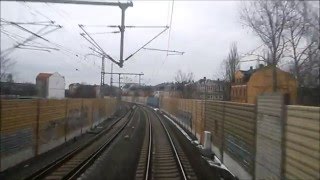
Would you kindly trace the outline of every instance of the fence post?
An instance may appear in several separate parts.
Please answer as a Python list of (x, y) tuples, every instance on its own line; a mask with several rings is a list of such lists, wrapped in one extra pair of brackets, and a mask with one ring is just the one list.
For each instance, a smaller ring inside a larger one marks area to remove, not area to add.
[(81, 134), (82, 136), (83, 126), (83, 119), (84, 121), (83, 114), (83, 99), (81, 99), (81, 104), (80, 111), (80, 115), (81, 129)]
[(254, 119), (255, 117), (254, 130), (254, 139), (255, 137), (254, 144), (254, 148), (253, 153), (254, 151), (253, 158), (253, 165), (252, 174), (253, 180), (255, 180), (256, 176), (255, 170), (256, 168), (255, 161), (256, 163), (256, 153), (257, 145), (256, 141), (257, 135), (257, 129), (258, 113), (257, 102), (258, 102), (256, 97), (255, 102), (255, 108), (254, 112), (255, 114)]
[(225, 136), (224, 133), (225, 135), (225, 130), (224, 126), (225, 120), (225, 102), (220, 103), (222, 104), (222, 126), (221, 124), (222, 128), (221, 127), (222, 131), (221, 144), (220, 152), (221, 156), (221, 161), (223, 164), (224, 160), (224, 156), (223, 154), (224, 148), (224, 143), (225, 139), (224, 141)]
[(282, 133), (281, 146), (282, 152), (281, 169), (280, 177), (281, 179), (285, 179), (285, 171), (286, 157), (285, 159), (286, 155), (286, 133), (287, 117), (287, 107), (283, 102), (282, 107), (282, 116), (283, 120), (281, 125)]
[(68, 114), (68, 99), (66, 99), (65, 110), (65, 116), (64, 131), (64, 137), (65, 143), (67, 141), (66, 136), (67, 138), (67, 128)]
[(91, 130), (93, 128), (94, 120), (94, 99), (92, 100), (91, 109)]
[(37, 109), (36, 124), (36, 134), (35, 139), (36, 137), (35, 142), (35, 156), (39, 155), (38, 154), (39, 138), (39, 129), (40, 113), (40, 99), (38, 99), (37, 102)]
[[(256, 179), (282, 179), (283, 177), (284, 147), (284, 124), (285, 126), (284, 117), (284, 102), (283, 95), (279, 93), (264, 93), (266, 94), (259, 95), (257, 99), (257, 112), (256, 139), (255, 176)], [(269, 163), (265, 163), (266, 160)], [(268, 129), (268, 131), (265, 130)]]

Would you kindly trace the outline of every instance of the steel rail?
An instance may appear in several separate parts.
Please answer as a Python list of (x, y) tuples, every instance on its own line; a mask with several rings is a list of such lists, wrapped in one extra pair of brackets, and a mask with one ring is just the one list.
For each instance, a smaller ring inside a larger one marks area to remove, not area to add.
[(150, 118), (148, 114), (144, 108), (142, 106), (143, 111), (148, 122), (149, 126), (148, 129), (149, 127), (149, 135), (148, 150), (147, 161), (145, 174), (144, 179), (146, 180), (150, 179), (151, 164), (152, 158), (151, 156), (152, 152), (152, 127)]
[(182, 164), (179, 156), (177, 151), (170, 134), (167, 129), (166, 127), (159, 116), (156, 112), (150, 111), (155, 114), (158, 119), (163, 127), (166, 133), (170, 143), (175, 155), (176, 159), (176, 160), (178, 163), (178, 164), (180, 171), (183, 180), (187, 180), (188, 179), (185, 172), (184, 168)]
[(26, 178), (24, 179), (29, 180), (41, 179), (44, 177), (52, 171), (70, 159), (78, 153), (95, 142), (95, 141), (107, 132), (111, 130), (115, 124), (116, 125), (120, 121), (126, 116), (130, 117), (130, 113), (134, 113), (131, 111), (130, 112), (125, 114), (119, 118), (105, 129), (100, 132), (89, 141), (83, 145), (81, 145), (67, 153), (63, 155), (56, 160), (44, 167), (40, 169)]
[(131, 115), (133, 116), (128, 117), (129, 121), (128, 121), (122, 125), (120, 129), (115, 132), (109, 139), (94, 152), (84, 161), (80, 164), (78, 166), (65, 176), (64, 175), (63, 179), (68, 180), (75, 179), (81, 175), (95, 160), (99, 157), (110, 144), (114, 141), (127, 125), (134, 117), (137, 111), (136, 112), (136, 108), (132, 114)]

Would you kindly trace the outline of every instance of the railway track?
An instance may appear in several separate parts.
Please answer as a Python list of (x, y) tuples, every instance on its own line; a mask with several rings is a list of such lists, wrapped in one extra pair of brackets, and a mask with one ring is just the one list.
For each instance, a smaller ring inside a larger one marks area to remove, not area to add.
[(179, 145), (176, 139), (170, 135), (170, 133), (165, 125), (162, 121), (158, 114), (144, 107), (141, 108), (145, 110), (144, 111), (147, 125), (146, 126), (146, 131), (143, 144), (141, 150), (140, 156), (136, 172), (136, 179), (146, 179), (155, 179), (153, 180), (162, 179), (184, 179), (182, 180), (191, 179), (197, 179), (195, 174), (186, 156)]
[(81, 175), (94, 161), (113, 141), (126, 126), (128, 123), (134, 116), (136, 109), (132, 109), (129, 113), (121, 117), (107, 128), (98, 134), (91, 140), (87, 143), (66, 154), (58, 159), (47, 166), (37, 171), (27, 178), (25, 179), (75, 179)]

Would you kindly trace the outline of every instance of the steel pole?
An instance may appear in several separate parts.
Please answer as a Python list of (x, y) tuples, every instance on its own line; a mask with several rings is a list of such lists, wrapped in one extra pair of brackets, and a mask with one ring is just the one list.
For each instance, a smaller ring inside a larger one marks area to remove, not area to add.
[(119, 66), (122, 67), (123, 67), (123, 60), (124, 62), (123, 57), (124, 43), (124, 39), (125, 23), (125, 11), (127, 7), (128, 6), (124, 6), (120, 5), (119, 7), (121, 8), (121, 14), (122, 12), (121, 19), (121, 24), (120, 31), (121, 35), (120, 44), (120, 59)]
[(120, 102), (121, 98), (121, 90), (120, 83), (121, 85), (120, 81), (121, 79), (121, 75), (119, 72), (118, 77), (118, 84), (119, 88), (118, 99)]
[[(110, 74), (110, 95), (113, 96), (113, 74)], [(113, 63), (111, 63), (111, 73), (113, 73)]]
[(100, 88), (100, 94), (102, 98), (104, 96), (103, 91), (104, 82), (105, 70), (105, 63), (104, 56), (102, 56), (102, 60), (101, 73), (101, 81), (100, 85), (101, 83)]
[(139, 86), (141, 86), (141, 75), (139, 75)]

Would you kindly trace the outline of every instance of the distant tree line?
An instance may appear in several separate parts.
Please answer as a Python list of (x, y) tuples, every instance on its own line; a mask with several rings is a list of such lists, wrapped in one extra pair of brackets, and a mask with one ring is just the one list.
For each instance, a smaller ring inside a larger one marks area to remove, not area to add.
[(37, 89), (35, 84), (29, 83), (15, 83), (12, 81), (10, 82), (0, 82), (0, 86), (1, 86), (0, 90), (0, 94), (3, 95), (11, 95), (28, 96), (37, 96)]
[(187, 73), (180, 70), (178, 70), (175, 77), (175, 83), (174, 88), (175, 86), (175, 91), (180, 92), (182, 98), (193, 98), (193, 93), (195, 92), (196, 88), (194, 84), (194, 74), (191, 72), (187, 72)]

